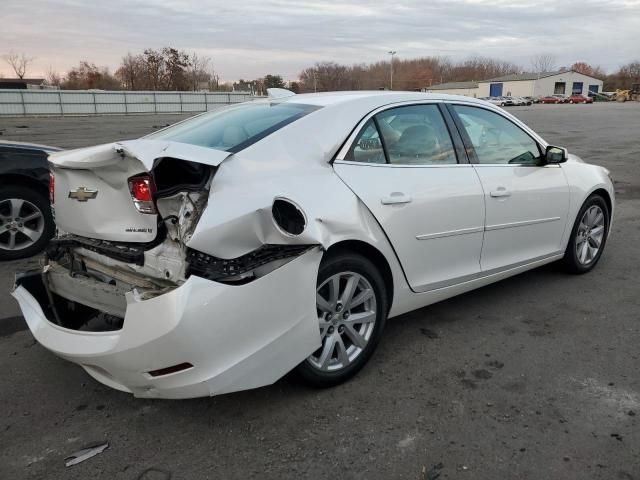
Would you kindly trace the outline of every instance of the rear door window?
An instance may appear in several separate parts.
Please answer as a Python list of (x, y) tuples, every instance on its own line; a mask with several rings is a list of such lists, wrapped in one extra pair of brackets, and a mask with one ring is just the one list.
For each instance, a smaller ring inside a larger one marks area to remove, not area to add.
[(405, 107), (400, 107), (387, 110), (375, 116), (387, 151), (389, 164), (414, 165), (431, 165), (456, 164), (457, 160), (452, 141), (445, 122), (437, 105), (414, 105)]
[(368, 163), (387, 163), (395, 165), (436, 165), (457, 164), (457, 158), (451, 138), (445, 122), (437, 105), (412, 105), (410, 106), (392, 108), (379, 113), (364, 126), (345, 158), (347, 160)]

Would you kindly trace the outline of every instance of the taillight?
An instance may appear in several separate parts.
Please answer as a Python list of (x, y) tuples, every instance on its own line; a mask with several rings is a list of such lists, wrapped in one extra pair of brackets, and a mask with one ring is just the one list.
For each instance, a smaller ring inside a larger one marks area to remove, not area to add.
[(129, 188), (134, 204), (139, 212), (146, 214), (153, 214), (157, 213), (154, 201), (154, 197), (156, 190), (155, 183), (152, 176), (148, 174), (141, 174), (128, 179)]
[(49, 179), (49, 198), (50, 202), (53, 206), (54, 203), (55, 195), (55, 178), (54, 174), (50, 172)]

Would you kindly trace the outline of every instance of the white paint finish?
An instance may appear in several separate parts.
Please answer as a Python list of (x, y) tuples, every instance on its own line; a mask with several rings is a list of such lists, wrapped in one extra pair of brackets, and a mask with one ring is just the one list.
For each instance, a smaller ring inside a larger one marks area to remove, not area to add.
[[(566, 176), (568, 181), (570, 193), (569, 221), (563, 237), (563, 246), (566, 247), (573, 224), (581, 207), (586, 199), (597, 190), (604, 190), (612, 200), (610, 216), (610, 222), (612, 225), (615, 214), (615, 194), (614, 187), (611, 180), (607, 174), (607, 170), (602, 167), (585, 163), (576, 155), (570, 154), (567, 162), (562, 165), (562, 169)], [(609, 234), (610, 236), (613, 228), (609, 228)]]
[(417, 293), (404, 290), (398, 293), (396, 314), (400, 315), (456, 296), (510, 277), (555, 261), (561, 259), (563, 254), (559, 254), (514, 267), (500, 270), (500, 271), (468, 280), (449, 286)]
[[(271, 384), (298, 364), (320, 345), (315, 304), (316, 277), (322, 253), (316, 248), (266, 276), (243, 286), (230, 286), (194, 277), (170, 292), (146, 301), (129, 300), (123, 329), (117, 332), (96, 333), (67, 330), (48, 322), (34, 297), (22, 286), (12, 294), (19, 302), (30, 329), (39, 342), (59, 356), (88, 367), (88, 371), (99, 380), (106, 376), (110, 383), (141, 397), (181, 398), (224, 393)], [(182, 373), (152, 379), (146, 372), (178, 364), (189, 361), (195, 367)], [(286, 303), (286, 315), (281, 309)]]
[[(54, 165), (51, 170), (55, 177), (55, 201), (53, 206), (57, 227), (62, 231), (86, 237), (115, 241), (134, 242), (149, 242), (155, 239), (157, 231), (157, 217), (152, 214), (142, 214), (137, 211), (131, 197), (126, 178), (144, 171), (138, 162), (127, 162), (120, 159), (120, 163), (114, 166), (95, 169), (80, 169), (58, 168)], [(82, 187), (97, 191), (96, 197), (82, 202), (69, 197), (69, 193)], [(112, 150), (111, 155), (117, 155)]]
[[(336, 172), (363, 201), (381, 224), (399, 257), (410, 285), (414, 290), (420, 290), (432, 283), (453, 279), (480, 272), (479, 259), (483, 235), (481, 230), (484, 216), (483, 190), (471, 165), (431, 166), (404, 168), (395, 166), (373, 165), (336, 162), (334, 166)], [(386, 205), (382, 200), (394, 193), (401, 193), (413, 199), (410, 203)]]
[[(475, 168), (481, 181), (485, 192), (486, 213), (485, 232), (482, 250), (481, 267), (483, 271), (503, 267), (546, 255), (562, 250), (562, 240), (569, 209), (569, 187), (561, 167), (557, 166), (538, 167), (501, 165), (476, 165)], [(493, 197), (490, 192), (501, 191), (511, 192), (509, 196)]]
[[(185, 245), (222, 258), (238, 257), (266, 243), (287, 244), (316, 244), (327, 250), (344, 241), (359, 241), (376, 249), (388, 262), (394, 286), (390, 318), (561, 258), (578, 210), (589, 194), (602, 187), (613, 197), (613, 187), (604, 169), (583, 163), (573, 155), (560, 167), (480, 166), (378, 166), (342, 162), (330, 163), (368, 115), (389, 106), (446, 101), (482, 106), (514, 121), (545, 147), (546, 142), (507, 112), (472, 98), (415, 93), (361, 92), (336, 94), (298, 95), (280, 100), (315, 104), (324, 107), (236, 154), (171, 145), (172, 156), (217, 165), (207, 205), (192, 235), (185, 234), (174, 250), (164, 249), (165, 255), (183, 264), (180, 252)], [(91, 333), (62, 329), (44, 320), (40, 306), (22, 287), (14, 291), (34, 336), (47, 348), (83, 366), (91, 376), (108, 385), (146, 397), (181, 398), (217, 394), (272, 383), (312, 352), (319, 343), (314, 297), (321, 252), (318, 248), (243, 286), (231, 286), (192, 277), (187, 280), (172, 277), (180, 286), (151, 300), (139, 301), (129, 292), (124, 330), (117, 332)], [(91, 237), (112, 234), (133, 207), (128, 191), (116, 192), (130, 172), (144, 170), (166, 150), (142, 141), (129, 143), (124, 160), (114, 154), (113, 144), (65, 154), (68, 167), (88, 166), (107, 184), (118, 185), (101, 223), (77, 207), (57, 211), (61, 225), (73, 226)], [(272, 221), (270, 210), (274, 198), (288, 198), (302, 209), (308, 222), (304, 233), (295, 237), (283, 234)], [(153, 380), (145, 372), (189, 361), (196, 368)], [(131, 268), (131, 272), (154, 277), (151, 261), (144, 271)], [(275, 299), (288, 298), (284, 315)], [(479, 267), (483, 237), (485, 242), (482, 272)], [(491, 197), (501, 186), (508, 195)], [(407, 203), (382, 204), (385, 198)], [(564, 186), (558, 174), (567, 174)], [(405, 273), (417, 291), (410, 289)], [(105, 265), (118, 263), (102, 259)]]

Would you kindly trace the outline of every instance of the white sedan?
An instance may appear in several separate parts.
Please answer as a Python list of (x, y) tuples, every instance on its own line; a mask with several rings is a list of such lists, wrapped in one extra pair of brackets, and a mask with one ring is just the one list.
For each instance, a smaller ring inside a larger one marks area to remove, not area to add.
[(317, 386), (335, 385), (354, 375), (368, 361), (381, 337), (387, 319), (551, 262), (561, 261), (571, 273), (589, 272), (600, 259), (609, 233), (614, 207), (614, 190), (606, 169), (586, 163), (549, 143), (503, 109), (467, 97), (403, 92), (351, 92), (299, 95), (277, 90), (273, 97), (202, 114), (141, 139), (51, 154), (51, 198), (59, 231), (46, 255), (44, 269), (18, 274), (14, 293), (34, 337), (51, 352), (78, 364), (100, 382), (139, 397), (183, 398), (221, 394), (271, 384), (294, 368), (302, 379)]

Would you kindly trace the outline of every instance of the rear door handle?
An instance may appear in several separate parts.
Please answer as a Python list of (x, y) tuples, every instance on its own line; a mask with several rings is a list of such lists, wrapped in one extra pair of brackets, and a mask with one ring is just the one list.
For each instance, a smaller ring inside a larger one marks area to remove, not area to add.
[(410, 203), (412, 200), (410, 196), (405, 194), (402, 192), (393, 192), (380, 200), (383, 205), (397, 204), (401, 204)]
[(497, 189), (490, 192), (490, 196), (496, 198), (503, 197), (507, 197), (511, 196), (511, 192), (505, 188), (503, 187), (498, 187)]

